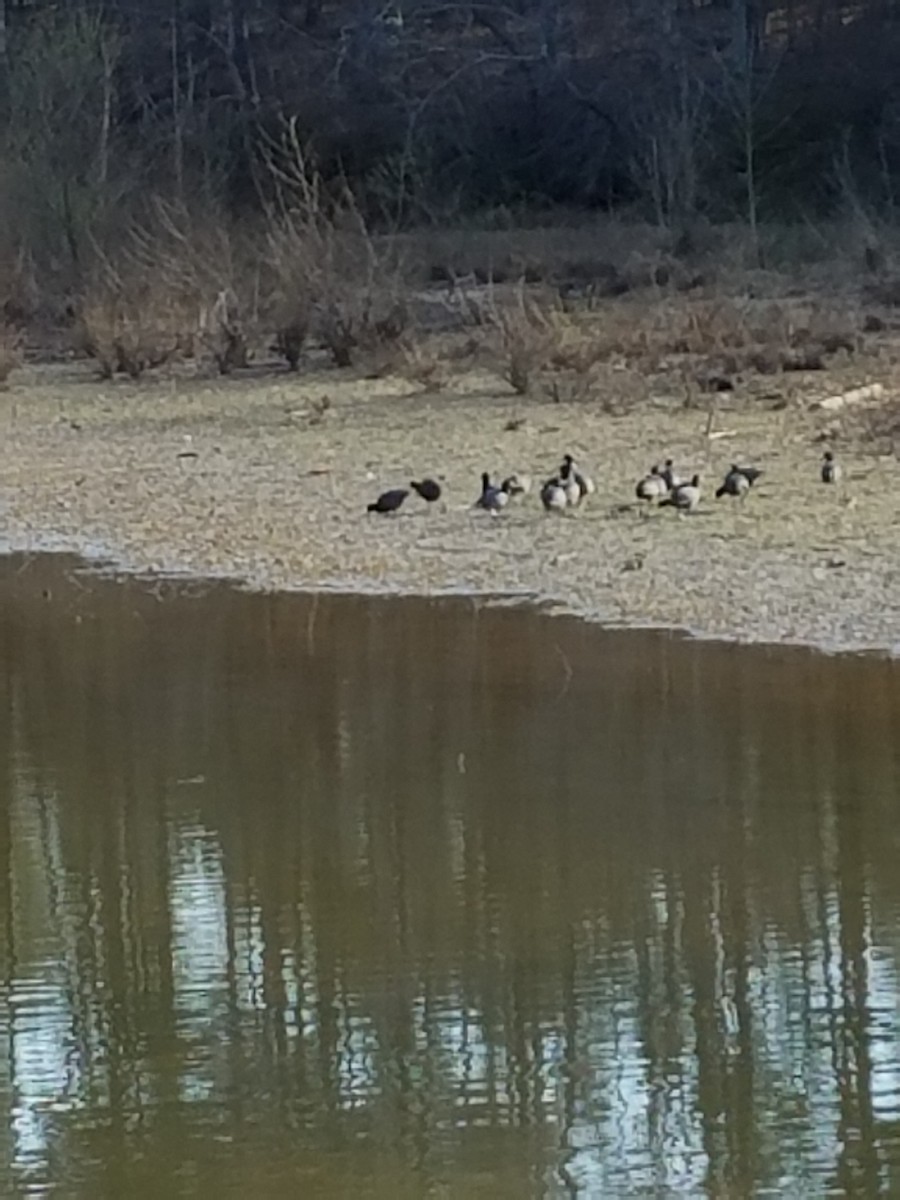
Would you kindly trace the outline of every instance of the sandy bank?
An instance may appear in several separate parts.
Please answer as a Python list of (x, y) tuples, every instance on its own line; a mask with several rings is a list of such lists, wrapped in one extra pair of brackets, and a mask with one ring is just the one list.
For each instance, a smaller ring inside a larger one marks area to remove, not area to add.
[[(673, 626), (708, 636), (811, 643), (825, 647), (900, 649), (900, 468), (894, 457), (877, 456), (861, 443), (837, 442), (847, 486), (829, 489), (817, 482), (823, 432), (834, 420), (793, 402), (783, 409), (760, 400), (731, 399), (717, 412), (716, 428), (729, 436), (706, 440), (707, 414), (664, 399), (617, 418), (586, 405), (513, 398), (495, 378), (470, 374), (452, 390), (427, 398), (397, 380), (362, 381), (331, 372), (214, 381), (175, 379), (99, 384), (85, 365), (23, 369), (0, 400), (0, 485), (4, 542), (14, 549), (58, 548), (109, 553), (132, 568), (233, 576), (264, 588), (374, 588), (426, 593), (454, 590), (535, 595), (605, 622)], [(569, 448), (598, 480), (592, 504), (572, 518), (546, 518), (535, 497), (497, 520), (471, 510), (481, 469), (548, 474)], [(700, 514), (682, 520), (668, 509), (647, 514), (617, 509), (633, 499), (634, 480), (654, 461), (668, 454), (684, 469), (704, 472), (707, 492)], [(366, 516), (365, 503), (379, 491), (426, 472), (444, 479), (446, 502), (428, 508), (413, 496), (397, 518)], [(767, 474), (744, 505), (711, 499), (715, 484), (732, 458), (763, 465)], [(522, 427), (510, 432), (506, 423), (523, 416)]]

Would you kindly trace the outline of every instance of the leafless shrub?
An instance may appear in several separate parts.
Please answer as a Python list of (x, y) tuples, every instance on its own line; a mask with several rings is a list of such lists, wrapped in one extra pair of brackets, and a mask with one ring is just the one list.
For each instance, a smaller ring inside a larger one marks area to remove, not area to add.
[(203, 350), (223, 374), (248, 363), (258, 304), (258, 279), (242, 269), (251, 255), (238, 256), (228, 228), (213, 221), (195, 222), (185, 209), (156, 204), (151, 221), (130, 228), (113, 256), (95, 244), (92, 272), (78, 304), (79, 327), (84, 348), (96, 360), (103, 377), (121, 372), (135, 378), (175, 357), (189, 357)]
[(275, 337), (274, 348), (279, 355), (284, 358), (291, 371), (297, 371), (309, 328), (308, 313), (303, 305), (297, 304), (291, 313), (286, 307), (278, 322)]
[(188, 345), (184, 333), (191, 320), (164, 292), (158, 291), (154, 285), (127, 278), (109, 268), (88, 289), (79, 306), (79, 324), (83, 349), (95, 359), (102, 377), (111, 378), (117, 371), (136, 379), (147, 370), (164, 364)]
[(0, 320), (12, 324), (24, 324), (33, 319), (40, 306), (40, 297), (32, 257), (23, 246), (5, 245), (0, 250)]
[(548, 364), (553, 356), (560, 353), (571, 321), (561, 309), (541, 302), (539, 298), (528, 294), (522, 282), (513, 294), (499, 298), (493, 288), (485, 297), (482, 309), (483, 319), (497, 331), (503, 376), (517, 394), (524, 395), (531, 391), (537, 372)]
[(13, 371), (22, 364), (22, 351), (20, 335), (10, 326), (3, 324), (0, 328), (0, 389), (4, 389), (7, 385), (9, 378)]
[(375, 238), (349, 190), (341, 188), (336, 195), (327, 194), (322, 179), (301, 145), (295, 124), (291, 122), (269, 154), (268, 165), (277, 187), (278, 202), (268, 215), (267, 262), (276, 279), (277, 308), (290, 317), (279, 321), (279, 328), (309, 329), (322, 341), (337, 366), (350, 367), (359, 353), (369, 353), (398, 342), (408, 326), (407, 289), (399, 253), (390, 238)]
[(198, 350), (206, 353), (222, 375), (248, 365), (259, 332), (262, 282), (258, 248), (250, 234), (236, 232), (228, 222), (209, 215), (199, 221), (185, 206), (156, 204), (152, 223), (133, 230), (126, 247), (127, 259), (169, 299), (169, 303), (181, 314), (182, 340), (190, 339)]

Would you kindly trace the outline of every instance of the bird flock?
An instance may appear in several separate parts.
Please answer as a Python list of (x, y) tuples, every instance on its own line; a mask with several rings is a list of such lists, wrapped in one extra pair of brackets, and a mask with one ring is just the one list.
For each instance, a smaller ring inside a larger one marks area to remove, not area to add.
[[(697, 510), (702, 498), (701, 481), (698, 473), (684, 479), (677, 473), (673, 460), (669, 457), (661, 467), (657, 462), (635, 485), (636, 499), (646, 506), (671, 507), (683, 515)], [(541, 505), (547, 513), (565, 513), (577, 508), (596, 491), (594, 482), (578, 465), (571, 454), (565, 453), (558, 470), (541, 484), (538, 493)], [(497, 516), (512, 502), (521, 499), (533, 490), (530, 476), (517, 473), (511, 474), (498, 483), (493, 483), (489, 471), (481, 475), (481, 491), (472, 507)], [(408, 488), (393, 488), (383, 492), (367, 508), (368, 513), (395, 514), (413, 491), (429, 505), (441, 499), (442, 485), (432, 478), (411, 481)], [(761, 468), (732, 463), (715, 493), (715, 499), (730, 497), (743, 501), (764, 472)], [(837, 485), (842, 480), (842, 469), (831, 451), (825, 451), (818, 476), (823, 484)]]

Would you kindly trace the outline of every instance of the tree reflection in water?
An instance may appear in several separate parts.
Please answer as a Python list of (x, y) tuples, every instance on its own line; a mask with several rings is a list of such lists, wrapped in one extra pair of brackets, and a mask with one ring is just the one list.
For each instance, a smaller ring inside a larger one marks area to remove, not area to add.
[(883, 1194), (900, 1187), (900, 835), (900, 670), (889, 662), (696, 643), (654, 634), (608, 633), (573, 620), (467, 602), (252, 596), (220, 586), (120, 583), (79, 575), (66, 559), (5, 565), (0, 613), (4, 992), (0, 1004), (9, 1050), (0, 1072), (8, 1113), (0, 1146), (4, 1188), (120, 1195), (380, 1195), (677, 1194)]

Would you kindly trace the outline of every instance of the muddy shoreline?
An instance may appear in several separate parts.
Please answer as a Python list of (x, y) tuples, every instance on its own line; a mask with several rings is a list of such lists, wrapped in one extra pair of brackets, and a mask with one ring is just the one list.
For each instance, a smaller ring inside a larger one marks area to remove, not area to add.
[[(742, 396), (717, 405), (711, 439), (708, 413), (662, 395), (620, 417), (591, 406), (516, 398), (489, 372), (470, 374), (432, 397), (397, 379), (361, 380), (332, 371), (208, 380), (174, 377), (130, 383), (97, 383), (87, 365), (27, 367), (1, 399), (0, 494), (3, 544), (11, 551), (58, 549), (111, 560), (128, 571), (230, 578), (255, 588), (507, 596), (537, 601), (613, 626), (672, 628), (703, 637), (900, 653), (900, 468), (895, 458), (840, 438), (834, 444), (847, 476), (844, 486), (826, 489), (817, 479), (824, 438), (835, 434), (833, 417), (797, 403), (779, 409)], [(534, 494), (499, 518), (472, 511), (480, 470), (547, 475), (568, 449), (594, 474), (598, 493), (576, 516), (555, 518), (544, 515)], [(632, 506), (635, 479), (666, 454), (704, 476), (705, 496), (698, 514), (688, 517)], [(446, 499), (429, 507), (413, 496), (394, 518), (365, 514), (365, 506), (379, 491), (426, 473), (443, 479)], [(745, 504), (713, 499), (713, 490), (731, 459), (758, 463), (766, 473)]]

